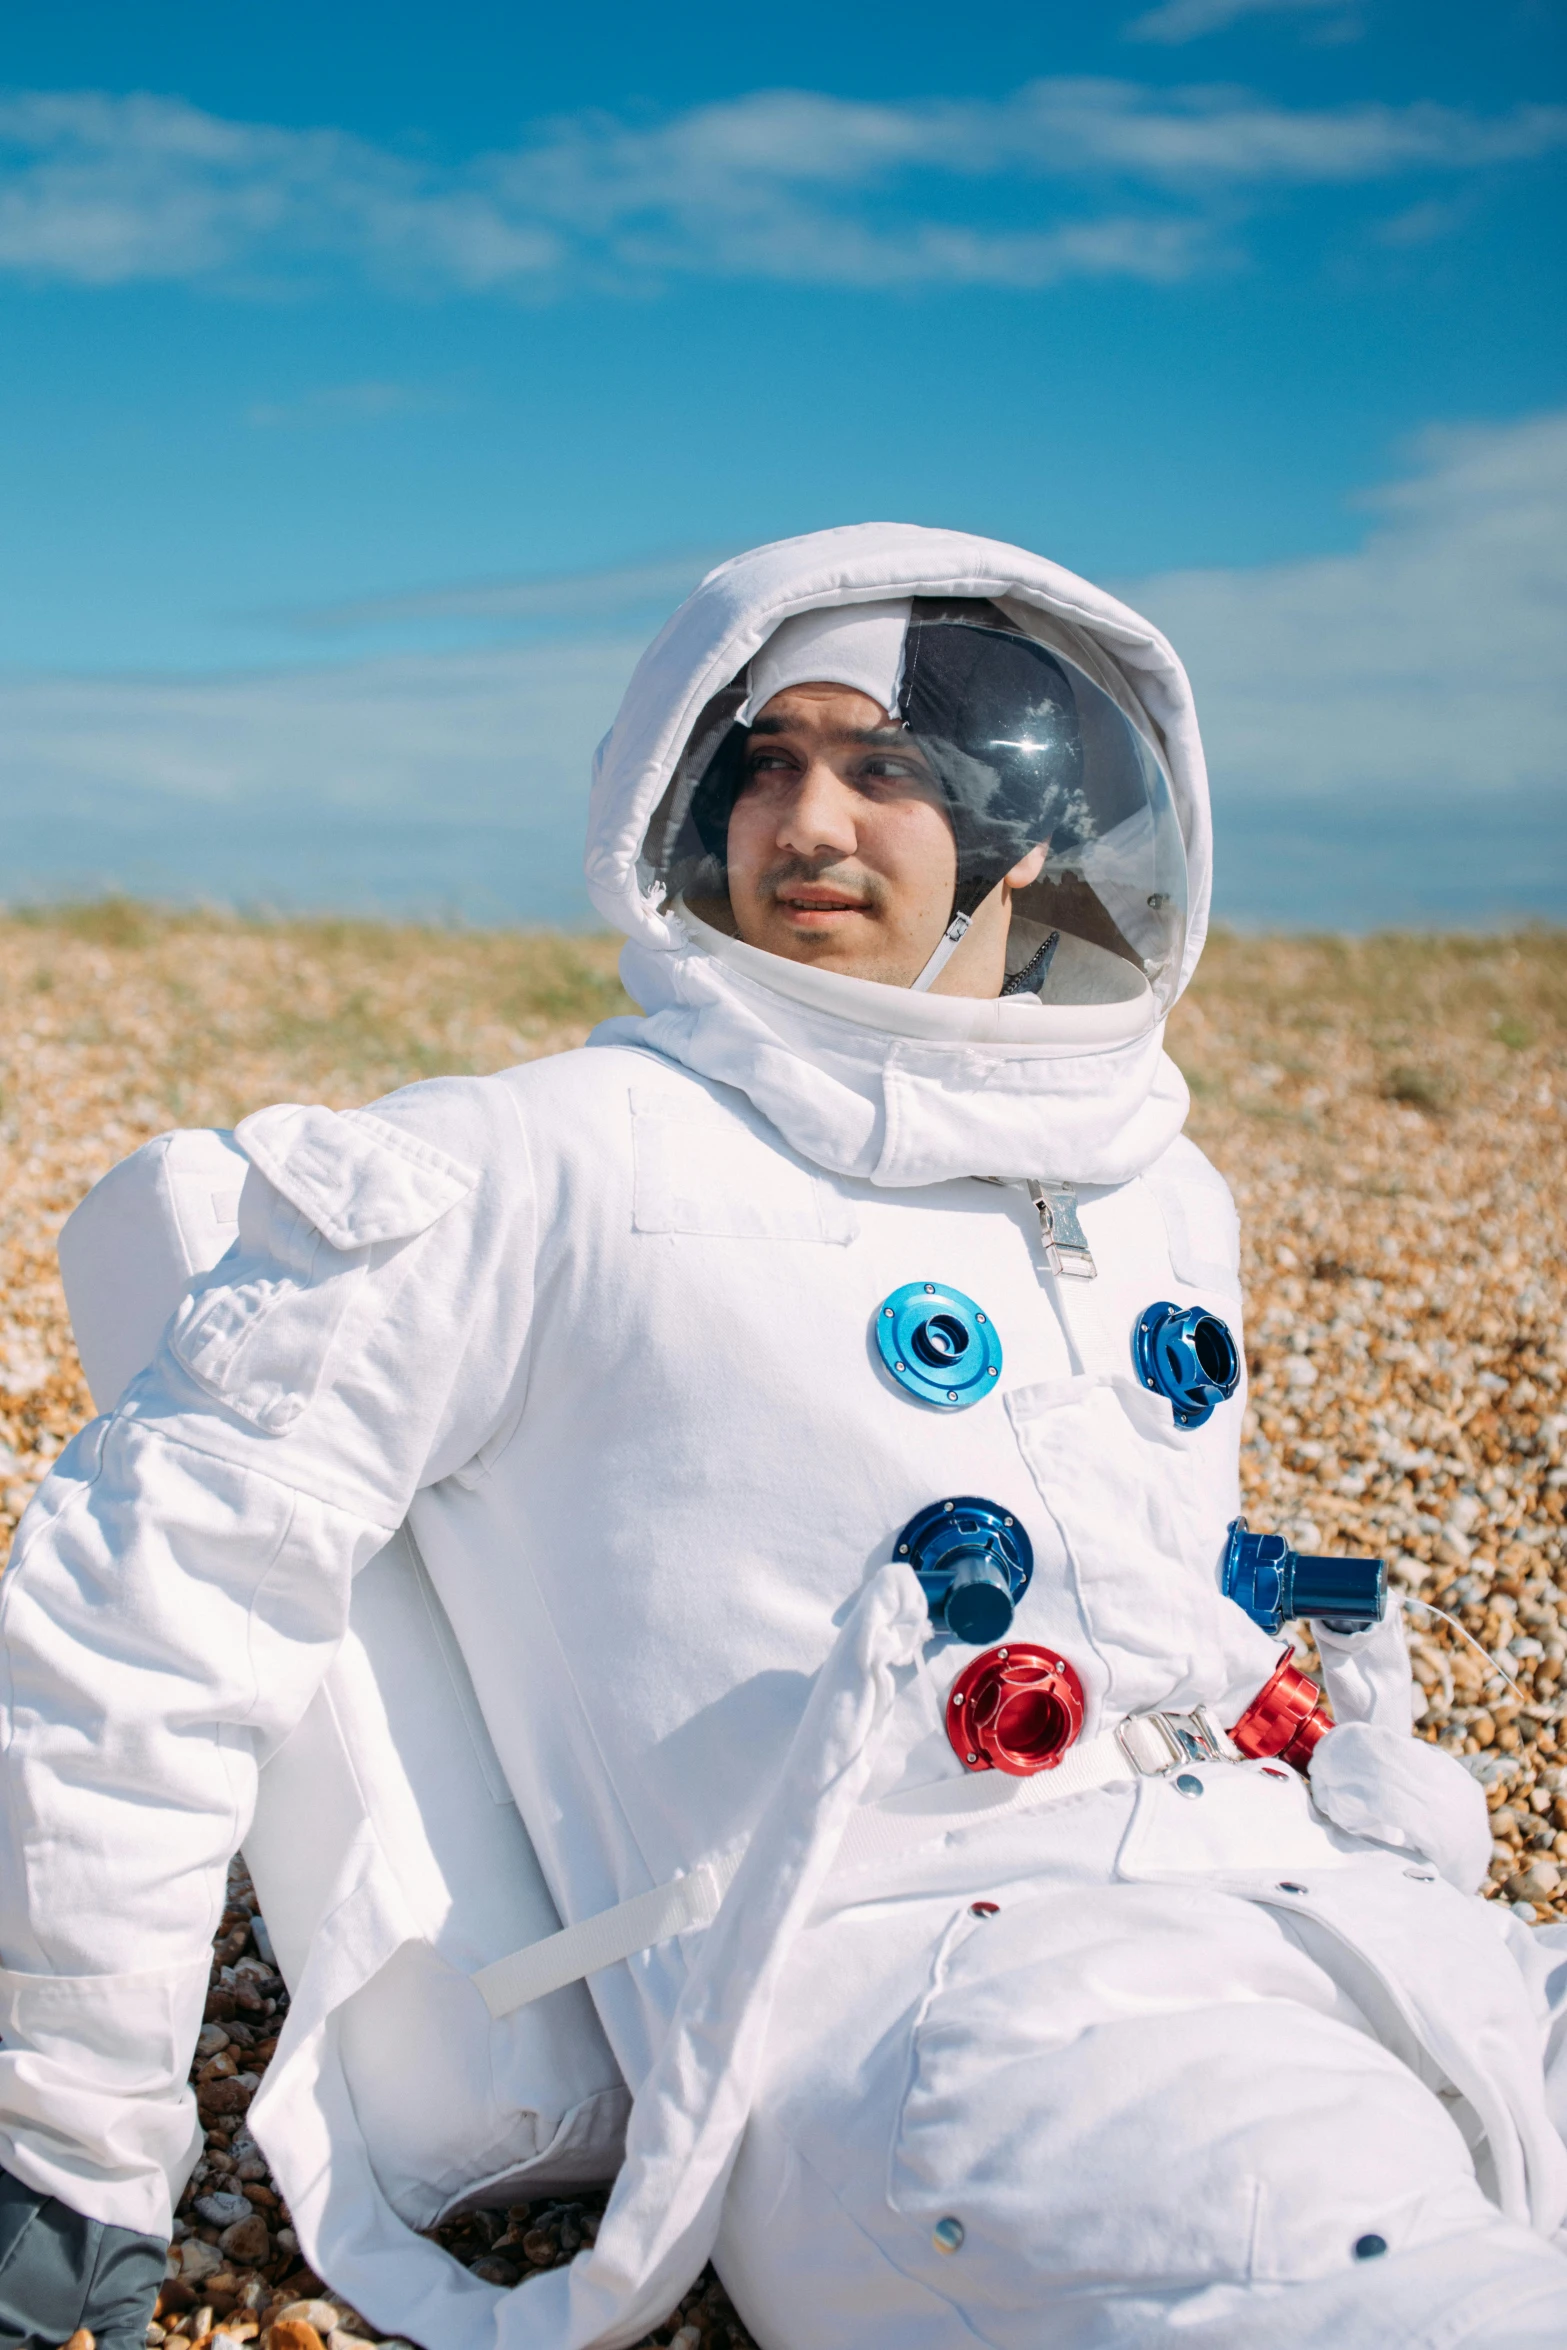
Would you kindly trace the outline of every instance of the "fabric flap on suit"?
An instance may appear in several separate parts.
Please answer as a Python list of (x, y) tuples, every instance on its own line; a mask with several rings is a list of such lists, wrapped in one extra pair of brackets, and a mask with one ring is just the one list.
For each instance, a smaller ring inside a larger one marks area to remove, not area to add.
[(418, 1235), (476, 1187), (478, 1173), (446, 1153), (365, 1110), (336, 1113), (321, 1106), (282, 1105), (267, 1108), (241, 1121), (234, 1138), (254, 1166), (306, 1217), (333, 1247), (345, 1251)]
[(1185, 1136), (1180, 1137), (1143, 1172), (1142, 1180), (1153, 1195), (1165, 1225), (1172, 1269), (1181, 1284), (1198, 1291), (1217, 1289), (1237, 1299), (1240, 1294), (1240, 1223), (1228, 1183)]

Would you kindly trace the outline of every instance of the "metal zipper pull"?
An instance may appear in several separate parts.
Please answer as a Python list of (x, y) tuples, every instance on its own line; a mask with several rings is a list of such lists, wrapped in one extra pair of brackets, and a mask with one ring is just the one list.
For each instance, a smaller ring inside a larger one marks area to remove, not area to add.
[(1052, 1275), (1083, 1279), (1097, 1278), (1097, 1268), (1077, 1215), (1075, 1186), (1062, 1182), (1045, 1183), (1030, 1178), (1025, 1185), (1040, 1221), (1042, 1255), (1046, 1268)]

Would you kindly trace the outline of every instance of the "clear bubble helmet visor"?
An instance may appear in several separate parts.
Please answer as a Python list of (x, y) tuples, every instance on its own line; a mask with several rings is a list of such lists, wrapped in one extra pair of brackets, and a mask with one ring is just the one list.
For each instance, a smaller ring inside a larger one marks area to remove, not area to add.
[[(1006, 873), (1040, 845), (1047, 851), (1039, 880), (1014, 892), (1004, 994), (1034, 994), (1047, 1003), (1147, 1001), (1150, 1021), (1164, 1014), (1178, 985), (1186, 927), (1186, 860), (1166, 770), (1149, 726), (1124, 681), (1085, 645), (1080, 661), (1058, 641), (1043, 642), (991, 603), (915, 598), (894, 648), (895, 681), (876, 698), (901, 722), (939, 790), (957, 851), (953, 914), (971, 915)], [(642, 859), (644, 876), (716, 928), (732, 932), (725, 862), (729, 814), (746, 786), (748, 680), (744, 675), (706, 707), (649, 828)], [(822, 678), (869, 691), (875, 680), (858, 665), (852, 679)], [(1065, 636), (1040, 615), (1040, 635)], [(766, 670), (766, 647), (751, 671)]]

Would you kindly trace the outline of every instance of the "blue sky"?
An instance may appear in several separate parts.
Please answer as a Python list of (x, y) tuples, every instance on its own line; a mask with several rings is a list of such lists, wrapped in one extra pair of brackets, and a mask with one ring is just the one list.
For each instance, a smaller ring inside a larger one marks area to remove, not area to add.
[(7, 82), (0, 101), (0, 817), (11, 840), (5, 895), (121, 884), (226, 897), (574, 917), (586, 759), (641, 642), (707, 560), (744, 544), (870, 514), (956, 524), (1024, 541), (1142, 601), (1190, 658), (1214, 760), (1222, 907), (1240, 919), (1323, 922), (1567, 915), (1560, 642), (1567, 583), (1567, 398), (1562, 271), (1567, 51), (1557, 0), (1171, 0), (1015, 9), (526, 9), (478, 0), (212, 6), (0, 0)]

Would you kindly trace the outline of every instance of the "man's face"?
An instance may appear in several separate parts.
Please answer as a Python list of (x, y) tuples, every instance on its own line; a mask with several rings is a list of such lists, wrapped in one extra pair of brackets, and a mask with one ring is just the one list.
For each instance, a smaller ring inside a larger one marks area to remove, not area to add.
[(939, 788), (910, 737), (867, 695), (833, 684), (803, 684), (776, 694), (752, 723), (741, 788), (730, 817), (727, 850), (730, 901), (739, 937), (750, 946), (840, 973), (906, 987), (921, 973), (950, 919), (957, 848)]

